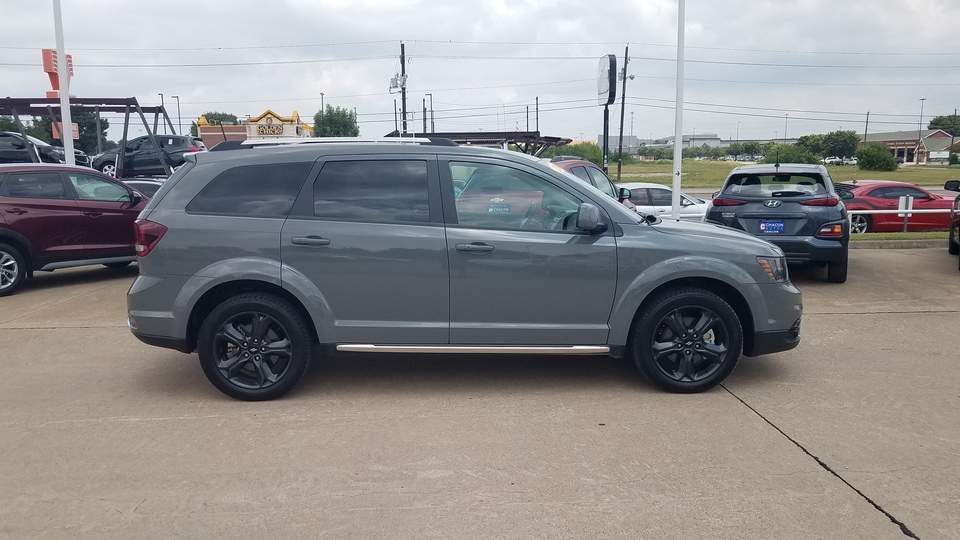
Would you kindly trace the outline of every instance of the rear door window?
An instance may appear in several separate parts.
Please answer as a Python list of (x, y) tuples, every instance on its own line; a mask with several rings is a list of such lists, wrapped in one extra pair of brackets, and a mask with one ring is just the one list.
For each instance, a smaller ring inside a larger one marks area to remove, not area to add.
[(0, 196), (19, 198), (52, 199), (68, 199), (67, 191), (59, 174), (54, 172), (21, 172), (8, 174), (0, 185)]
[(427, 162), (420, 160), (359, 160), (355, 161), (331, 161), (324, 164), (314, 185), (314, 216), (318, 218), (341, 221), (424, 223), (430, 222), (429, 181)]
[(213, 214), (264, 217), (284, 217), (289, 213), (312, 165), (312, 162), (237, 166), (220, 173), (202, 189), (186, 207), (187, 214)]
[(618, 197), (612, 183), (604, 173), (599, 169), (591, 167), (585, 167), (592, 181), (597, 188), (608, 195), (614, 198)]

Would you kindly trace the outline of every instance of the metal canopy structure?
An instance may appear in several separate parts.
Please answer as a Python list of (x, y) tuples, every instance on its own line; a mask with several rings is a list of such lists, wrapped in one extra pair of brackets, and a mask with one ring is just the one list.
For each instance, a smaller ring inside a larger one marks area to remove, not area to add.
[(533, 155), (538, 156), (549, 147), (566, 145), (572, 143), (572, 139), (556, 137), (541, 136), (539, 131), (485, 132), (453, 132), (421, 133), (406, 133), (402, 134), (395, 130), (384, 136), (388, 137), (425, 137), (446, 138), (463, 145), (503, 148), (510, 144), (515, 144), (522, 152)]
[[(98, 152), (102, 151), (100, 137), (100, 112), (124, 113), (123, 137), (120, 142), (116, 167), (116, 178), (122, 178), (131, 112), (136, 112), (140, 118), (148, 136), (156, 149), (158, 157), (167, 175), (172, 174), (171, 165), (165, 159), (156, 136), (156, 131), (161, 115), (173, 134), (177, 131), (163, 106), (141, 107), (135, 98), (76, 98), (70, 97), (70, 110), (77, 113), (91, 112), (96, 114), (98, 141)], [(61, 108), (59, 98), (0, 98), (0, 115), (12, 115), (20, 132), (27, 144), (32, 145), (26, 135), (20, 115), (40, 117), (46, 116), (50, 119), (53, 128), (62, 142), (63, 136), (58, 125), (57, 116)], [(40, 161), (35, 147), (30, 157), (35, 161)], [(153, 128), (149, 125), (146, 114), (153, 114)]]

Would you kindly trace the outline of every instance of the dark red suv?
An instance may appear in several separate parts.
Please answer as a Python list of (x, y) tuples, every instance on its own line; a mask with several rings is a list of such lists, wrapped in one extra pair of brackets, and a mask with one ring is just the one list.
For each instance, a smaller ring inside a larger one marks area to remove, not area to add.
[(635, 210), (635, 204), (629, 199), (629, 190), (617, 187), (601, 169), (591, 162), (577, 156), (556, 156), (549, 160), (549, 165), (556, 170), (569, 172), (583, 182), (591, 185), (617, 200), (628, 209)]
[(26, 277), (32, 276), (33, 272), (96, 264), (119, 268), (135, 260), (134, 236), (134, 221), (145, 204), (146, 197), (119, 182), (88, 168), (46, 164), (0, 165), (0, 297), (13, 293)]

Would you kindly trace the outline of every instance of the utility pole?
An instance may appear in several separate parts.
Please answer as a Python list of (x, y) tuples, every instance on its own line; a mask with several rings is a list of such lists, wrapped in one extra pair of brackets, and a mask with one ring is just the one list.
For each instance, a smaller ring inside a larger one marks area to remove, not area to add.
[(628, 52), (629, 50), (629, 45), (626, 45), (625, 50), (622, 74), (621, 107), (619, 137), (618, 138), (618, 153), (617, 176), (617, 182), (621, 181), (623, 141), (623, 131), (625, 111), (625, 98), (627, 78), (627, 67), (629, 60)]
[(405, 59), (405, 47), (402, 41), (400, 45), (401, 52), (400, 56), (401, 70), (401, 109), (402, 133), (407, 133), (407, 118), (406, 95), (406, 82)]
[(526, 106), (526, 131), (530, 132), (529, 131), (529, 106)]
[(955, 107), (953, 121), (954, 119), (954, 128), (951, 133), (951, 144), (948, 155), (948, 166), (953, 164), (953, 149), (955, 137), (955, 133), (957, 132), (957, 110)]
[(634, 113), (632, 110), (631, 115), (630, 134), (631, 137), (633, 137), (634, 133)]
[(864, 132), (863, 139), (864, 144), (866, 144), (867, 140), (867, 135), (868, 131), (869, 121), (870, 112), (868, 111), (867, 110), (866, 116)]
[(427, 114), (426, 99), (425, 97), (422, 99), (423, 117), (422, 121), (423, 125), (423, 129), (422, 133), (425, 134), (427, 133)]
[(435, 121), (433, 103), (433, 97), (432, 93), (428, 93), (424, 95), (431, 97), (430, 98), (430, 132), (435, 134)]
[(537, 95), (535, 105), (535, 117), (536, 131), (539, 132), (539, 98)]

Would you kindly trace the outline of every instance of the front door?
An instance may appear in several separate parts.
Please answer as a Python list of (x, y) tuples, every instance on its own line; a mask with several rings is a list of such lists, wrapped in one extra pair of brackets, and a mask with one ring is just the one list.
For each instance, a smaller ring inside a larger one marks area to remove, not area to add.
[[(576, 211), (582, 199), (536, 169), (479, 158), (471, 161), (441, 161), (444, 199), (453, 202), (444, 206), (447, 217), (447, 246), (450, 263), (450, 342), (454, 345), (600, 345), (607, 343), (609, 318), (615, 293), (617, 277), (617, 258), (615, 238), (611, 232), (594, 236), (575, 229)], [(466, 182), (463, 190), (454, 200), (453, 180)]]
[(296, 272), (314, 284), (331, 312), (336, 332), (335, 341), (342, 344), (447, 344), (449, 336), (449, 273), (435, 157), (379, 156), (337, 157), (324, 162), (314, 183), (308, 180), (281, 232), (282, 280), (295, 279), (286, 272)]
[(133, 201), (131, 191), (117, 182), (91, 174), (67, 172), (66, 175), (77, 196), (77, 204), (87, 223), (88, 234), (84, 242), (87, 250), (98, 255), (130, 255), (134, 253), (135, 234), (133, 224), (143, 205)]

